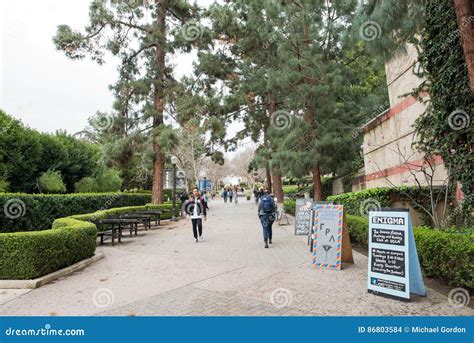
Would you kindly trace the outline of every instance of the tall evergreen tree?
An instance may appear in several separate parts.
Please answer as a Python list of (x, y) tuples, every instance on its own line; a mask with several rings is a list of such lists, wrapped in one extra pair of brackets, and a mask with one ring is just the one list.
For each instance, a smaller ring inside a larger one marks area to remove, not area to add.
[(54, 40), (57, 48), (63, 51), (71, 59), (81, 59), (87, 55), (100, 64), (105, 62), (105, 53), (109, 52), (120, 59), (119, 80), (113, 88), (118, 99), (118, 113), (128, 112), (133, 104), (133, 117), (143, 122), (151, 122), (151, 130), (153, 150), (153, 175), (152, 202), (156, 204), (164, 201), (163, 186), (163, 172), (165, 160), (162, 143), (169, 135), (169, 129), (164, 122), (164, 114), (167, 104), (167, 89), (173, 85), (172, 69), (166, 62), (166, 56), (177, 51), (190, 51), (206, 33), (204, 27), (198, 24), (199, 9), (187, 1), (179, 0), (93, 0), (90, 6), (89, 23), (83, 32), (74, 31), (67, 25), (60, 25)]

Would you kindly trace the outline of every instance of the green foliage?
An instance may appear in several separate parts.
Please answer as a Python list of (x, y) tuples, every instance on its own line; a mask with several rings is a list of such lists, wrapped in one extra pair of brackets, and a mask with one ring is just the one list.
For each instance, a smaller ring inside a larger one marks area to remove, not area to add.
[(1, 179), (0, 180), (0, 193), (8, 192), (9, 190), (10, 185), (8, 181)]
[(2, 128), (0, 136), (0, 178), (9, 184), (8, 190), (12, 192), (20, 192), (31, 193), (39, 191), (37, 187), (38, 180), (43, 173), (53, 170), (61, 173), (68, 192), (72, 192), (74, 188), (74, 183), (86, 176), (93, 174), (97, 168), (98, 152), (97, 147), (61, 132), (52, 135), (40, 133), (26, 127), (19, 121), (9, 116), (0, 110), (0, 128)]
[(344, 205), (346, 213), (354, 215), (361, 215), (364, 211), (364, 202), (368, 204), (372, 204), (381, 208), (386, 207), (390, 207), (391, 203), (391, 194), (397, 192), (397, 189), (386, 188), (375, 188), (362, 191), (356, 192), (345, 193), (337, 195), (333, 195), (326, 198), (326, 200), (338, 204)]
[(75, 189), (76, 193), (91, 193), (98, 192), (99, 187), (98, 186), (96, 179), (92, 177), (86, 177), (75, 183)]
[(99, 193), (56, 195), (44, 195), (13, 193), (0, 194), (0, 208), (5, 210), (5, 215), (0, 216), (0, 232), (10, 232), (27, 231), (48, 230), (55, 219), (81, 213), (88, 213), (96, 211), (100, 209), (107, 209), (115, 207), (132, 206), (144, 205), (150, 202), (151, 194), (129, 193)]
[(450, 172), (452, 179), (460, 182), (466, 199), (462, 203), (466, 218), (471, 214), (474, 201), (474, 179), (472, 175), (472, 167), (474, 163), (474, 135), (472, 134), (474, 106), (474, 98), (470, 92), (469, 80), (457, 23), (453, 1), (443, 0), (433, 0), (426, 3), (426, 25), (422, 33), (419, 59), (422, 69), (421, 76), (425, 77), (427, 81), (421, 87), (430, 94), (429, 105), (425, 113), (419, 117), (415, 125), (419, 138), (417, 147), (429, 155), (440, 155)]
[(122, 184), (122, 180), (120, 176), (118, 171), (111, 169), (106, 169), (100, 171), (96, 177), (96, 180), (98, 188), (98, 192), (115, 192), (120, 190)]
[(39, 188), (42, 193), (66, 193), (66, 187), (62, 179), (61, 173), (59, 171), (55, 171), (49, 170), (41, 175), (38, 181)]
[(63, 218), (55, 222), (55, 224), (52, 229), (43, 231), (31, 232), (1, 233), (0, 238), (0, 279), (33, 279), (47, 274), (68, 266), (94, 255), (96, 244), (96, 228), (94, 224), (67, 218)]
[(285, 213), (286, 213), (290, 214), (294, 216), (295, 215), (296, 205), (296, 200), (290, 199), (285, 199), (284, 202), (284, 209)]

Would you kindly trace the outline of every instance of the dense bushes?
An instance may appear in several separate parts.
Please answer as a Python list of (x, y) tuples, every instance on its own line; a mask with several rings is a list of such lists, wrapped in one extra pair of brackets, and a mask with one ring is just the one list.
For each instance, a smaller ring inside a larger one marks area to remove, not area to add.
[(36, 231), (49, 229), (55, 219), (76, 214), (94, 212), (101, 209), (106, 209), (115, 207), (134, 206), (144, 205), (150, 202), (151, 198), (150, 194), (129, 193), (71, 194), (65, 195), (13, 194), (5, 193), (0, 195), (0, 210), (5, 210), (0, 217), (0, 232)]
[(73, 264), (94, 255), (96, 244), (96, 228), (94, 224), (69, 218), (64, 218), (56, 221), (52, 229), (43, 231), (29, 232), (4, 233), (0, 234), (0, 275), (0, 279), (30, 279), (42, 276)]
[(326, 200), (338, 204), (344, 205), (346, 213), (354, 215), (359, 215), (371, 205), (381, 207), (390, 207), (391, 203), (391, 199), (390, 196), (392, 192), (396, 192), (396, 190), (389, 188), (375, 188), (362, 191), (356, 192), (345, 193), (337, 195), (330, 196), (326, 198)]
[(41, 193), (53, 193), (51, 194), (66, 193), (66, 187), (62, 179), (61, 172), (57, 171), (48, 170), (48, 171), (42, 174), (39, 179), (38, 182), (39, 189)]
[(24, 126), (21, 122), (7, 115), (0, 109), (0, 128), (2, 129), (0, 137), (0, 177), (8, 183), (8, 191), (13, 192), (24, 192), (29, 193), (38, 192), (37, 184), (40, 176), (49, 170), (59, 171), (62, 175), (68, 192), (72, 192), (74, 188), (74, 183), (85, 177), (94, 173), (98, 165), (99, 153), (99, 147), (73, 137), (63, 132), (59, 132), (55, 134), (45, 134)]

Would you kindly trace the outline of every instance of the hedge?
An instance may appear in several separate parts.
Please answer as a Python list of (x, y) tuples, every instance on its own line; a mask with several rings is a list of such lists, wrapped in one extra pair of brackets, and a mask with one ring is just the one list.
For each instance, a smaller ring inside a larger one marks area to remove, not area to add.
[[(474, 228), (462, 229), (446, 229), (440, 230), (427, 227), (415, 227), (414, 233), (418, 254), (423, 272), (424, 276), (441, 279), (453, 286), (464, 287), (470, 289), (474, 289), (474, 283), (473, 279), (474, 271)], [(353, 243), (358, 243), (361, 247), (368, 248), (368, 218), (347, 214), (347, 218), (350, 237)], [(295, 209), (295, 200), (285, 200), (284, 206), (285, 212), (294, 215)]]
[(333, 195), (326, 198), (326, 201), (335, 202), (333, 203), (344, 205), (346, 213), (354, 215), (361, 215), (361, 206), (366, 208), (371, 204), (382, 207), (390, 207), (391, 203), (391, 194), (399, 191), (398, 189), (386, 188), (375, 188), (362, 191), (345, 193), (337, 195)]
[(64, 218), (56, 221), (51, 230), (27, 232), (4, 233), (0, 234), (0, 279), (31, 279), (39, 277), (58, 270), (90, 257), (94, 255), (96, 244), (96, 227), (94, 224), (69, 218)]
[[(68, 266), (94, 255), (96, 244), (97, 227), (86, 220), (106, 218), (111, 215), (151, 209), (172, 209), (172, 204), (167, 203), (159, 205), (132, 206), (108, 209), (85, 214), (74, 215), (69, 217), (56, 219), (49, 230), (8, 233), (0, 233), (0, 279), (33, 279), (47, 274)], [(164, 213), (160, 218), (165, 219), (171, 218), (172, 213)]]
[(17, 193), (4, 193), (0, 195), (0, 232), (12, 232), (27, 231), (48, 230), (56, 218), (67, 217), (76, 214), (94, 212), (101, 209), (105, 209), (128, 206), (141, 206), (150, 202), (151, 198), (150, 194), (130, 193), (82, 193), (62, 195), (29, 194)]

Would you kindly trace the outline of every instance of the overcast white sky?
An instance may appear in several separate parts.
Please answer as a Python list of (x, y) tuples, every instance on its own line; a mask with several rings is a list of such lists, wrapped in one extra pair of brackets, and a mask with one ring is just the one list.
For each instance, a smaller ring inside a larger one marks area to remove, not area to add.
[[(1, 0), (0, 5), (0, 65), (0, 108), (9, 114), (21, 120), (30, 127), (46, 132), (53, 132), (59, 129), (65, 129), (70, 133), (78, 132), (86, 126), (88, 117), (92, 116), (97, 111), (110, 111), (113, 100), (112, 94), (107, 87), (117, 79), (116, 62), (110, 57), (102, 67), (87, 59), (80, 61), (67, 59), (62, 52), (56, 50), (52, 41), (58, 25), (67, 23), (74, 29), (81, 29), (88, 23), (88, 8), (91, 0)], [(180, 55), (174, 60), (178, 77), (183, 74), (191, 72), (193, 55)], [(199, 5), (209, 5), (214, 0), (198, 0)]]

